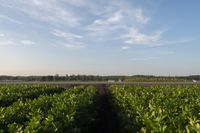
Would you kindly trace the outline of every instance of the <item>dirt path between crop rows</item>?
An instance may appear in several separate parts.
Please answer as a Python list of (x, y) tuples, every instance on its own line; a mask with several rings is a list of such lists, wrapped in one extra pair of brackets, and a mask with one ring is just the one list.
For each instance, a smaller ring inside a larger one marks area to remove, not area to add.
[(119, 133), (119, 121), (116, 114), (112, 109), (112, 107), (109, 100), (110, 98), (109, 94), (107, 92), (107, 85), (102, 85), (96, 88), (99, 90), (100, 95), (99, 99), (97, 103), (98, 103), (97, 112), (97, 122), (94, 127), (92, 132), (95, 133)]

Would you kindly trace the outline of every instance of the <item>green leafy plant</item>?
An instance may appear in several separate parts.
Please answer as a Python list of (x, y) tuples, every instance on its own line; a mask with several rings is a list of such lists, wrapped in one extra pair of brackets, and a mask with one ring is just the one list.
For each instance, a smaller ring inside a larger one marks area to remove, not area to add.
[(132, 86), (134, 87), (126, 86), (111, 86), (109, 91), (112, 96), (111, 102), (112, 102), (115, 110), (119, 116), (121, 120), (121, 126), (122, 132), (156, 132), (163, 133), (176, 132), (187, 133), (191, 132), (191, 133), (195, 132), (200, 133), (199, 127), (200, 121), (200, 86), (196, 85), (189, 85), (185, 86), (181, 85), (179, 86), (154, 86), (150, 87)]

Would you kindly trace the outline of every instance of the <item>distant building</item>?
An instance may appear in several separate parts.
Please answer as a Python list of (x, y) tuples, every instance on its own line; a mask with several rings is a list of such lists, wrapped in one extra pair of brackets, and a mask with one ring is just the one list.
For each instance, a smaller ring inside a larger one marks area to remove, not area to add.
[(196, 80), (192, 80), (193, 83), (197, 83), (197, 81)]
[(116, 81), (114, 80), (108, 80), (108, 83), (114, 83)]

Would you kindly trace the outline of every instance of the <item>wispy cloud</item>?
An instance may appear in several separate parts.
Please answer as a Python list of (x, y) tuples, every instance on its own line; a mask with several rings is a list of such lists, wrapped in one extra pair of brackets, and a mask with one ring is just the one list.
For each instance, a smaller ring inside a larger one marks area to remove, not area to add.
[(110, 25), (113, 24), (111, 25), (119, 23), (122, 19), (123, 17), (121, 13), (119, 12), (117, 12), (113, 14), (106, 19), (105, 20), (101, 19), (98, 19), (94, 21), (94, 25)]
[(13, 40), (12, 39), (8, 37), (4, 34), (1, 33), (0, 36), (0, 46), (5, 46), (14, 45), (15, 44)]
[(0, 14), (0, 21), (3, 21), (1, 20), (6, 21), (7, 21), (18, 24), (23, 24), (21, 22), (17, 20), (12, 18), (5, 15)]
[[(80, 43), (79, 39), (83, 38), (83, 35), (87, 36), (88, 40), (92, 40), (93, 42), (102, 40), (106, 42), (111, 39), (113, 39), (113, 34), (117, 38), (121, 34), (127, 31), (131, 27), (137, 25), (143, 25), (149, 22), (151, 16), (146, 16), (142, 8), (137, 8), (133, 6), (128, 6), (127, 2), (121, 1), (122, 0), (114, 1), (106, 1), (106, 0), (95, 2), (91, 0), (83, 1), (85, 0), (74, 0), (70, 1), (60, 0), (34, 0), (30, 1), (20, 0), (16, 0), (13, 2), (12, 0), (8, 0), (0, 3), (0, 5), (14, 11), (17, 11), (24, 14), (35, 21), (44, 22), (51, 25), (55, 28), (66, 27), (65, 29), (71, 29), (68, 31), (79, 29), (79, 31), (82, 31), (81, 34), (76, 34), (59, 30), (54, 30), (50, 33), (56, 36), (65, 39), (66, 43), (73, 44), (77, 42)], [(0, 16), (5, 19), (15, 22), (15, 20), (11, 18), (4, 16)], [(84, 14), (78, 8), (76, 7), (80, 7), (84, 9)]]
[(135, 61), (143, 61), (156, 60), (160, 59), (160, 57), (143, 57), (139, 58), (133, 58), (130, 60)]
[(149, 45), (158, 45), (158, 44), (160, 41), (162, 37), (162, 32), (156, 32), (152, 34), (149, 35), (141, 33), (138, 29), (132, 28), (131, 28), (129, 32), (127, 34), (123, 35), (122, 36), (123, 39), (125, 39), (125, 43), (130, 44), (134, 44)]
[(34, 45), (36, 43), (30, 40), (21, 40), (21, 43), (24, 45)]
[(6, 46), (13, 45), (15, 43), (11, 40), (1, 40), (0, 38), (0, 46)]
[[(16, 23), (22, 23), (27, 20), (30, 19), (32, 23), (41, 27), (47, 31), (54, 29), (50, 33), (56, 37), (54, 37), (55, 41), (59, 41), (67, 44), (71, 44), (67, 47), (71, 47), (71, 45), (79, 45), (99, 43), (107, 45), (109, 42), (114, 44), (117, 42), (111, 42), (118, 40), (118, 44), (122, 42), (121, 49), (124, 50), (130, 49), (131, 45), (158, 46), (172, 44), (185, 43), (190, 41), (189, 39), (175, 40), (171, 40), (164, 37), (164, 31), (159, 31), (160, 27), (152, 31), (152, 29), (148, 27), (149, 21), (153, 22), (154, 18), (150, 15), (149, 16), (148, 10), (143, 7), (137, 6), (133, 2), (121, 0), (109, 0), (111, 1), (103, 0), (99, 1), (87, 0), (33, 0), (5, 0), (0, 2), (0, 6), (13, 13), (11, 16), (14, 16), (16, 12), (22, 16), (19, 17), (25, 19), (14, 19), (18, 17), (12, 17), (0, 14), (0, 20)], [(29, 44), (33, 44), (30, 42), (20, 42), (23, 43)], [(49, 34), (49, 32), (45, 34)]]
[[(90, 25), (89, 25), (88, 29), (92, 31), (98, 31), (100, 30), (109, 31), (109, 29), (115, 29), (113, 30), (122, 29), (126, 29), (131, 25), (135, 25), (136, 23), (140, 24), (144, 24), (148, 22), (149, 18), (149, 17), (144, 16), (143, 13), (142, 9), (129, 9), (129, 10), (125, 8), (117, 7), (117, 9), (109, 10), (105, 15), (101, 15), (100, 18), (94, 20), (92, 24)], [(128, 20), (130, 21), (127, 21)]]
[(34, 0), (30, 1), (22, 0), (17, 0), (13, 2), (12, 0), (7, 0), (7, 2), (5, 2), (1, 3), (2, 6), (21, 11), (30, 17), (37, 20), (48, 23), (54, 25), (59, 25), (74, 26), (78, 24), (79, 22), (79, 17), (77, 17), (74, 13), (63, 6), (62, 1), (54, 0)]
[(100, 14), (93, 16), (94, 19), (92, 23), (86, 26), (86, 28), (85, 28), (88, 36), (93, 38), (97, 38), (96, 40), (102, 41), (102, 40), (106, 41), (118, 38), (123, 34), (127, 32), (130, 28), (131, 27), (141, 27), (149, 22), (149, 21), (151, 17), (150, 16), (146, 16), (142, 8), (140, 8), (128, 5), (127, 2), (126, 2), (119, 0), (117, 2), (111, 1), (108, 2), (100, 8), (103, 8), (104, 10)]
[(65, 47), (69, 49), (81, 49), (85, 47), (81, 45), (68, 44), (64, 44)]
[[(121, 28), (122, 20), (123, 16), (120, 11), (118, 11), (116, 12), (107, 14), (106, 16), (103, 16), (93, 21), (93, 23), (87, 26), (86, 27), (86, 32), (91, 33), (92, 36), (96, 35), (100, 37), (102, 35), (106, 35), (106, 36), (111, 33), (116, 31)], [(95, 31), (95, 35), (94, 33)]]
[(30, 40), (19, 40), (15, 38), (9, 37), (9, 36), (2, 33), (0, 33), (0, 46), (15, 46), (26, 45), (27, 46), (36, 44), (34, 43), (36, 42), (34, 42)]
[(68, 32), (66, 32), (56, 29), (55, 29), (50, 33), (53, 35), (59, 38), (57, 39), (62, 43), (58, 43), (64, 46), (69, 49), (80, 49), (85, 47), (83, 41), (82, 43), (83, 36), (76, 34)]
[(64, 38), (62, 39), (70, 40), (79, 39), (83, 38), (83, 36), (75, 34), (68, 32), (66, 32), (59, 30), (56, 29), (51, 32), (51, 33), (56, 36), (59, 37)]
[(121, 36), (121, 37), (124, 41), (125, 44), (135, 45), (139, 45), (154, 46), (160, 46), (174, 44), (181, 44), (185, 43), (190, 42), (195, 39), (184, 39), (170, 40), (166, 39), (163, 37), (163, 33), (167, 31), (161, 31), (163, 30), (158, 31), (148, 34), (143, 33), (139, 31), (139, 29), (134, 28), (130, 28), (130, 30), (128, 32)]
[(69, 0), (65, 1), (65, 2), (74, 6), (81, 6), (86, 5), (84, 4), (88, 1), (82, 0)]
[(121, 48), (122, 50), (126, 50), (130, 48), (129, 46), (122, 46)]
[(149, 17), (145, 16), (142, 9), (137, 9), (133, 12), (135, 17), (137, 21), (137, 22), (145, 24), (151, 19)]
[(85, 46), (84, 45), (79, 43), (80, 44), (73, 43), (69, 44), (71, 43), (63, 42), (53, 42), (55, 43), (50, 43), (51, 46), (56, 47), (63, 47), (70, 50), (77, 50), (85, 48)]

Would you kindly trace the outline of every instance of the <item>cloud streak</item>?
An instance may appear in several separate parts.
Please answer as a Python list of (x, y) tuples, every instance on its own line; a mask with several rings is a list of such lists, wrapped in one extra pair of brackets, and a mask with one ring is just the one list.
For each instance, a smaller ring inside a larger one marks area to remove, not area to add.
[(30, 46), (28, 45), (33, 45), (36, 43), (33, 41), (29, 40), (25, 39), (27, 40), (20, 40), (13, 38), (10, 37), (2, 33), (0, 33), (0, 46), (18, 46), (23, 45)]
[(9, 38), (4, 34), (1, 33), (0, 36), (0, 46), (7, 46), (14, 45), (15, 44), (13, 40)]
[(68, 40), (81, 39), (83, 38), (83, 36), (75, 34), (68, 32), (66, 32), (59, 30), (56, 29), (51, 32), (54, 36), (63, 38), (64, 39)]
[(128, 32), (121, 36), (121, 40), (122, 38), (125, 44), (134, 45), (152, 46), (160, 46), (174, 44), (181, 44), (193, 41), (195, 39), (188, 39), (172, 40), (164, 39), (163, 36), (164, 31), (158, 31), (148, 34), (143, 33), (138, 30), (139, 29), (134, 28), (130, 28), (130, 30)]
[(25, 45), (34, 45), (36, 43), (30, 40), (21, 40), (21, 43)]
[[(107, 3), (107, 6), (103, 5), (105, 6), (105, 10), (100, 15), (94, 16), (95, 18), (91, 24), (87, 26), (86, 27), (86, 32), (88, 32), (87, 35), (98, 38), (102, 38), (102, 40), (108, 40), (113, 39), (113, 35), (115, 35), (115, 38), (118, 38), (122, 33), (127, 32), (130, 28), (131, 27), (139, 26), (140, 27), (143, 25), (147, 24), (149, 22), (150, 18), (149, 16), (146, 16), (142, 8), (137, 8), (133, 6), (127, 6), (127, 3), (122, 1), (118, 1), (116, 2), (112, 1)], [(122, 4), (117, 4), (117, 3), (121, 3)]]
[(85, 43), (82, 42), (83, 36), (76, 34), (68, 32), (66, 32), (56, 29), (55, 29), (50, 33), (53, 35), (60, 41), (62, 45), (69, 49), (81, 49), (85, 47), (83, 44)]
[[(8, 8), (14, 9), (20, 11), (24, 13), (30, 17), (39, 21), (40, 21), (51, 24), (52, 25), (59, 25), (72, 26), (76, 26), (79, 22), (79, 17), (76, 16), (73, 12), (62, 6), (62, 1), (54, 0), (34, 0), (30, 1), (22, 0), (15, 0), (14, 2), (11, 0), (7, 0), (7, 2), (2, 2), (1, 5)], [(8, 18), (6, 19), (10, 19), (12, 22), (12, 19)]]
[(106, 19), (104, 20), (102, 19), (98, 19), (94, 21), (94, 25), (111, 25), (119, 23), (122, 19), (123, 17), (121, 13), (119, 12), (117, 12), (113, 14)]
[(122, 46), (121, 49), (123, 50), (127, 50), (131, 47), (127, 46)]
[(5, 15), (0, 14), (0, 22), (2, 20), (7, 21), (18, 24), (23, 24), (21, 22), (17, 20), (12, 18)]
[[(30, 0), (32, 1), (24, 0), (3, 0), (0, 4), (0, 6), (8, 10), (13, 13), (9, 16), (0, 14), (0, 20), (15, 23), (17, 24), (24, 23), (22, 18), (22, 22), (16, 20), (10, 16), (14, 16), (15, 12), (21, 15), (25, 22), (28, 20), (43, 28), (47, 31), (50, 31), (50, 34), (54, 36), (54, 42), (58, 41), (67, 44), (71, 44), (67, 46), (70, 47), (73, 45), (96, 44), (102, 44), (107, 45), (108, 43), (112, 43), (115, 45), (114, 41), (118, 40), (117, 44), (121, 43), (120, 49), (125, 50), (129, 49), (132, 45), (153, 46), (159, 46), (163, 45), (172, 44), (185, 43), (191, 41), (188, 39), (178, 40), (174, 40), (166, 39), (163, 33), (169, 31), (162, 31), (158, 29), (150, 29), (148, 24), (154, 20), (153, 16), (148, 15), (148, 9), (144, 9), (143, 7), (136, 6), (134, 2), (119, 0), (113, 1), (101, 0), (103, 1), (83, 0)], [(26, 44), (31, 44), (31, 42), (20, 42)], [(11, 44), (7, 43), (3, 42), (6, 44)], [(49, 32), (45, 34), (49, 34)]]
[(71, 44), (64, 44), (65, 47), (69, 49), (80, 49), (84, 48), (84, 46)]
[(145, 16), (142, 9), (137, 9), (134, 11), (134, 15), (137, 21), (138, 22), (144, 24), (149, 23), (147, 22), (151, 19), (149, 17)]
[(159, 57), (143, 57), (141, 58), (133, 58), (130, 60), (135, 61), (144, 61), (155, 60), (159, 60), (161, 58)]
[(133, 28), (131, 29), (130, 29), (129, 33), (128, 33), (124, 35), (122, 35), (122, 39), (123, 38), (125, 39), (125, 43), (130, 44), (134, 44), (149, 45), (157, 45), (158, 41), (159, 43), (162, 37), (161, 34), (162, 36), (162, 32), (156, 32), (150, 35), (145, 34), (141, 33), (138, 29)]

